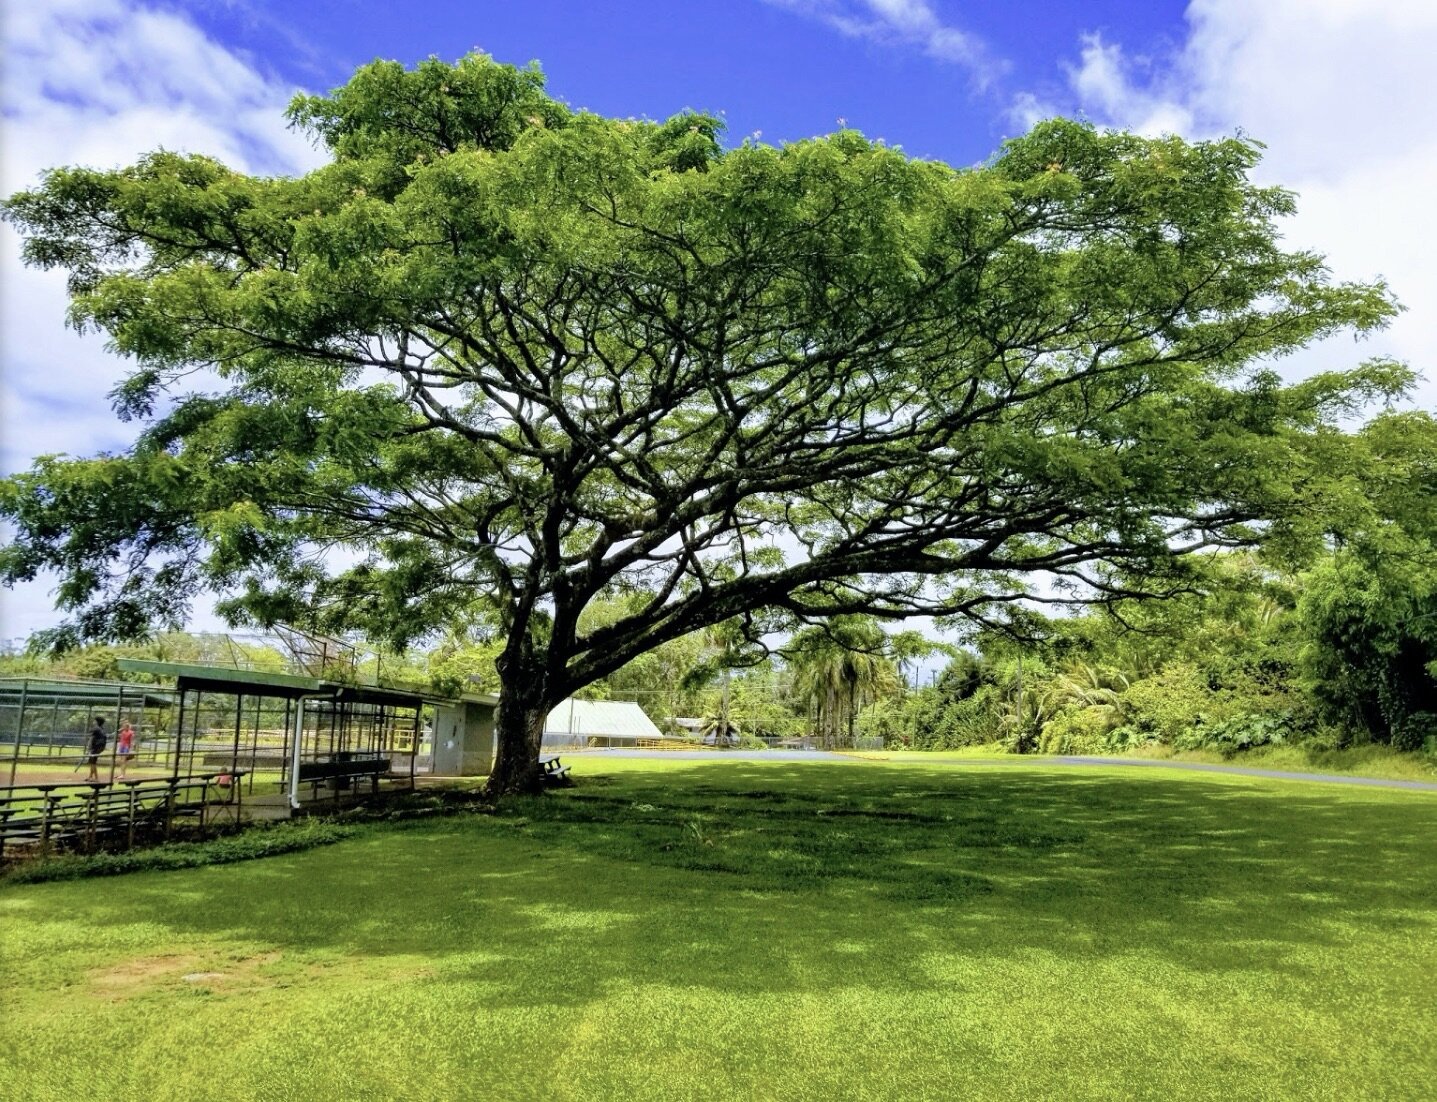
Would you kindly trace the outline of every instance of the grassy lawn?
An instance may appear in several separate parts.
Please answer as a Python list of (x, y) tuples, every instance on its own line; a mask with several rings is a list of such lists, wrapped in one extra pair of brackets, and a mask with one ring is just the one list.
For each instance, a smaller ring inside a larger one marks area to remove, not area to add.
[(1256, 748), (1228, 757), (1213, 751), (1173, 751), (1165, 746), (1134, 752), (1132, 756), (1241, 766), (1278, 771), (1327, 773), (1387, 779), (1437, 782), (1437, 757), (1427, 754), (1397, 751), (1385, 746), (1369, 745), (1338, 750), (1323, 750), (1297, 744)]
[(1345, 788), (1153, 769), (946, 768), (904, 763), (787, 763), (596, 760), (575, 756), (580, 787), (488, 815), (373, 826), (337, 846), (239, 865), (0, 889), (0, 1099), (546, 1099), (1429, 1098), (1437, 1066), (1437, 799), (1426, 793)]
[[(1283, 772), (1320, 773), (1379, 779), (1437, 782), (1437, 757), (1427, 754), (1397, 751), (1385, 746), (1374, 745), (1328, 750), (1296, 744), (1255, 748), (1228, 757), (1214, 750), (1174, 751), (1171, 747), (1158, 745), (1121, 752), (1098, 753), (1094, 756), (1226, 765)], [(1009, 763), (1031, 763), (1043, 761), (1039, 756), (1021, 757), (1007, 753), (999, 744), (940, 751), (843, 751), (847, 756), (912, 763), (967, 762), (978, 760)]]

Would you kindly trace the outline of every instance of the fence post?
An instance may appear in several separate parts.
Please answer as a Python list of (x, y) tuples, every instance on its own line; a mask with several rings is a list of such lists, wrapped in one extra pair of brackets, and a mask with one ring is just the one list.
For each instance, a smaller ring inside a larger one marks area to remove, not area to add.
[(23, 730), (23, 723), (27, 700), (29, 679), (22, 679), (19, 707), (16, 725), (15, 739), (10, 768), (9, 784), (14, 787), (18, 766), (18, 761)]
[(59, 706), (59, 693), (57, 690), (54, 695), (54, 701), (52, 711), (52, 717), (49, 734), (47, 738), (47, 759), (54, 756), (54, 739), (57, 733)]
[(282, 730), (281, 760), (283, 764), (280, 777), (280, 791), (286, 791), (289, 787), (289, 778), (288, 773), (292, 770), (291, 763), (294, 756), (290, 746), (291, 735), (297, 737), (298, 733), (291, 728), (291, 709), (293, 702), (287, 695), (284, 699), (284, 712)]
[(187, 689), (181, 688), (180, 692), (176, 719), (175, 738), (175, 756), (172, 771), (172, 780), (177, 780), (179, 775), (180, 755), (187, 693)]
[(232, 750), (232, 758), (230, 768), (230, 772), (232, 779), (238, 767), (238, 758), (242, 725), (242, 710), (244, 694), (240, 693), (236, 695), (236, 708)]
[(87, 819), (86, 842), (85, 848), (87, 853), (93, 854), (98, 845), (98, 827), (97, 823), (100, 788), (98, 784), (92, 785), (88, 796), (89, 806)]
[(118, 763), (117, 756), (119, 733), (123, 725), (124, 688), (122, 686), (117, 689), (117, 696), (115, 718), (110, 745), (110, 755), (111, 759), (109, 781), (110, 785), (114, 784), (116, 770)]
[(41, 839), (41, 856), (49, 856), (52, 814), (55, 798), (51, 792), (42, 792), (44, 804)]
[(251, 758), (248, 776), (251, 794), (253, 794), (254, 775), (257, 770), (256, 763), (259, 756), (259, 737), (261, 716), (266, 698), (262, 695), (255, 697), (254, 707), (255, 711), (255, 717), (251, 743)]

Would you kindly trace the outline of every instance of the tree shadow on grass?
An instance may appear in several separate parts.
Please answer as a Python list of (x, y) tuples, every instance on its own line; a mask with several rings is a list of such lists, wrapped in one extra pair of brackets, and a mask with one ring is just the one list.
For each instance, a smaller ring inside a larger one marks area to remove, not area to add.
[(934, 770), (735, 763), (671, 772), (633, 772), (588, 779), (575, 789), (506, 805), (498, 813), (385, 827), (323, 851), (191, 874), (157, 874), (93, 884), (80, 905), (90, 922), (160, 922), (177, 938), (231, 938), (299, 953), (423, 958), (435, 966), (426, 982), (463, 982), (490, 1007), (568, 1005), (589, 1002), (620, 986), (655, 984), (715, 988), (731, 993), (816, 991), (856, 984), (892, 991), (938, 990), (948, 983), (930, 967), (935, 954), (995, 963), (1041, 952), (1081, 964), (1139, 953), (1187, 969), (1308, 977), (1314, 948), (1345, 948), (1364, 930), (1434, 930), (1437, 801), (1420, 795), (1332, 792), (1264, 783), (1044, 771)]

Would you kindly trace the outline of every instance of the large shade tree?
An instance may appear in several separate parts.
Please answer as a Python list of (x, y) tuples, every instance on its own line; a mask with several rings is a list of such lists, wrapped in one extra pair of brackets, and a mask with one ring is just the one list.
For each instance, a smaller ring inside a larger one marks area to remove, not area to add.
[[(197, 593), (214, 590), (233, 621), (359, 631), (403, 645), (462, 615), (483, 619), (500, 641), (500, 747), (490, 791), (533, 788), (543, 715), (556, 701), (669, 640), (721, 623), (757, 636), (785, 624), (856, 612), (896, 618), (923, 612), (992, 624), (1018, 599), (1093, 600), (1180, 587), (1185, 553), (1269, 534), (1303, 536), (1340, 448), (1329, 419), (1405, 381), (1400, 368), (1378, 364), (1285, 387), (1263, 364), (1326, 334), (1379, 326), (1395, 309), (1381, 286), (1333, 283), (1316, 255), (1281, 248), (1277, 223), (1294, 205), (1288, 192), (1251, 183), (1255, 143), (1142, 138), (1063, 121), (1044, 122), (975, 169), (915, 159), (849, 131), (783, 146), (721, 147), (716, 119), (687, 113), (662, 123), (597, 117), (550, 99), (539, 74), (471, 55), (454, 65), (372, 63), (330, 95), (297, 98), (290, 119), (329, 150), (329, 164), (295, 179), (247, 176), (206, 157), (157, 152), (118, 172), (61, 167), (4, 206), (31, 264), (68, 271), (74, 324), (104, 332), (134, 367), (113, 392), (118, 413), (143, 425), (135, 446), (120, 455), (45, 458), (4, 486), (0, 510), (16, 535), (0, 559), (6, 581), (58, 572), (57, 603), (74, 614), (54, 641), (126, 637), (181, 618)], [(619, 617), (586, 625), (585, 607), (613, 594), (640, 594)]]

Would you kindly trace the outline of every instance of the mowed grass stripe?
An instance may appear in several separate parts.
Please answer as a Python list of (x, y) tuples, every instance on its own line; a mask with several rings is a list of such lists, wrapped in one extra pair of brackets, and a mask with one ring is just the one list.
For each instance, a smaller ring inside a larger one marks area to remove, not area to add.
[(332, 847), (240, 865), (0, 889), (0, 1096), (39, 1099), (356, 1098), (1425, 1098), (1437, 1066), (1429, 1038), (1437, 1025), (1437, 800), (1427, 795), (1159, 771), (772, 764), (579, 759), (579, 787), (484, 815), (374, 827)]

